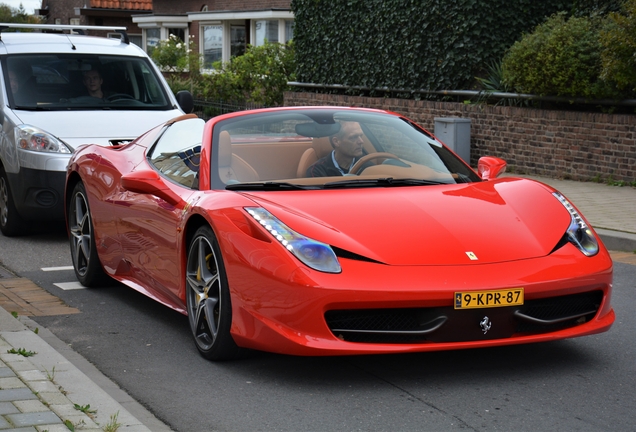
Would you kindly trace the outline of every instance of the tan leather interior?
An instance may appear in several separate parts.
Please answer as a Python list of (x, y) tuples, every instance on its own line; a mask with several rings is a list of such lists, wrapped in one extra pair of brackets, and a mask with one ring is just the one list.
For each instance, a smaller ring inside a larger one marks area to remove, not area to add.
[(232, 145), (230, 136), (227, 131), (221, 131), (219, 138), (219, 177), (226, 184), (232, 181), (248, 182), (259, 181), (259, 176), (255, 169), (249, 165), (246, 161), (232, 152)]
[[(298, 178), (304, 178), (309, 167), (319, 159), (329, 154), (333, 149), (330, 142), (329, 137), (313, 138), (298, 137), (277, 139), (269, 137), (266, 141), (253, 141), (249, 138), (237, 137), (231, 140), (228, 133), (224, 131), (220, 136), (219, 162), (221, 179), (227, 180), (250, 181), (263, 181)], [(375, 149), (367, 137), (363, 137), (365, 153), (374, 153)], [(254, 180), (248, 180), (249, 174), (239, 167), (239, 164), (258, 177)], [(222, 170), (226, 170), (230, 163), (230, 155), (233, 155), (231, 163), (234, 171), (226, 172), (224, 176)], [(237, 170), (244, 172), (242, 177)]]
[(299, 161), (296, 175), (298, 178), (302, 178), (306, 176), (307, 169), (318, 160), (327, 155), (333, 150), (333, 148), (328, 137), (312, 138), (312, 147), (306, 150), (302, 155)]
[(299, 159), (306, 150), (311, 147), (311, 138), (297, 137), (290, 138), (286, 137), (278, 139), (269, 136), (265, 141), (253, 141), (248, 138), (235, 137), (233, 140), (232, 146), (233, 152), (251, 165), (258, 173), (260, 180), (277, 180), (281, 178), (291, 178), (295, 177)]

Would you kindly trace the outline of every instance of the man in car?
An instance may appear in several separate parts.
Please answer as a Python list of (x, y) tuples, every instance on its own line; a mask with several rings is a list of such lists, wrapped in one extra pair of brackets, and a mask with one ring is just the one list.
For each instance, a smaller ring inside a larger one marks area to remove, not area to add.
[(364, 134), (358, 122), (343, 121), (339, 132), (330, 137), (330, 142), (334, 150), (328, 155), (320, 159), (308, 168), (306, 173), (307, 177), (343, 176), (347, 174), (356, 162), (364, 155), (363, 148), (364, 143), (363, 138)]
[(105, 95), (101, 88), (103, 80), (99, 71), (95, 69), (87, 70), (83, 75), (83, 83), (87, 90), (89, 96), (101, 99), (105, 98)]

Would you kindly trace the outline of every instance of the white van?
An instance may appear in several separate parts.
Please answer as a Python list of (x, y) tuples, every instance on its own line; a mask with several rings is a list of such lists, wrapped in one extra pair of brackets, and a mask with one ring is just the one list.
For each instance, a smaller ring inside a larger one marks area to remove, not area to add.
[[(92, 143), (107, 146), (128, 142), (157, 125), (193, 109), (192, 95), (181, 91), (175, 98), (158, 69), (143, 50), (129, 42), (123, 27), (63, 26), (0, 24), (0, 110), (1, 131), (0, 136), (0, 231), (6, 236), (21, 235), (36, 221), (64, 220), (63, 194), (67, 162), (75, 148), (81, 144)], [(91, 29), (121, 32), (121, 39), (116, 39), (61, 33), (8, 33), (1, 30), (16, 27), (40, 31), (47, 29), (81, 31)]]

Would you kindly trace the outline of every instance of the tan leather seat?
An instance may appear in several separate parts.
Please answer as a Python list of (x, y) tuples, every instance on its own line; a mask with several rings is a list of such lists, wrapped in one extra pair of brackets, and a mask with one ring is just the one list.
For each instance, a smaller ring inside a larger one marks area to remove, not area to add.
[(226, 184), (238, 181), (241, 182), (247, 182), (258, 181), (259, 179), (258, 173), (244, 160), (238, 156), (232, 153), (232, 147), (230, 135), (227, 131), (221, 131), (219, 138), (219, 177)]
[(297, 170), (297, 177), (302, 178), (306, 177), (306, 173), (308, 168), (321, 158), (328, 155), (333, 149), (330, 142), (329, 137), (324, 137), (320, 138), (312, 138), (312, 147), (306, 150), (305, 151), (300, 158)]

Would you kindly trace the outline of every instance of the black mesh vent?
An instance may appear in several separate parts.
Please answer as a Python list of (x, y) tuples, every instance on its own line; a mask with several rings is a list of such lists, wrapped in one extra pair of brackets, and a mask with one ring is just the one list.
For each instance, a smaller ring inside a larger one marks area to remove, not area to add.
[(382, 331), (391, 330), (418, 330), (417, 315), (422, 313), (420, 309), (378, 309), (374, 310), (344, 311), (329, 311), (324, 315), (330, 328), (337, 328), (355, 330), (378, 330)]
[[(456, 310), (452, 307), (349, 310), (334, 310), (325, 312), (325, 321), (336, 337), (350, 342), (384, 343), (444, 342), (478, 340), (510, 337), (519, 333), (534, 334), (547, 332), (582, 324), (593, 318), (597, 313), (603, 298), (603, 291), (595, 291), (586, 293), (527, 301), (523, 306), (486, 309)], [(479, 321), (487, 314), (493, 322), (493, 329), (485, 335), (479, 326)], [(534, 319), (548, 322), (532, 322)], [(526, 318), (515, 315), (516, 312)]]
[(516, 331), (520, 333), (531, 332), (543, 332), (556, 330), (587, 322), (595, 316), (602, 301), (603, 297), (602, 290), (586, 293), (553, 298), (541, 299), (527, 302), (524, 306), (520, 307), (519, 311), (526, 315), (543, 320), (556, 320), (562, 317), (574, 316), (585, 314), (584, 316), (554, 324), (547, 325), (531, 323), (532, 322), (519, 321)]

